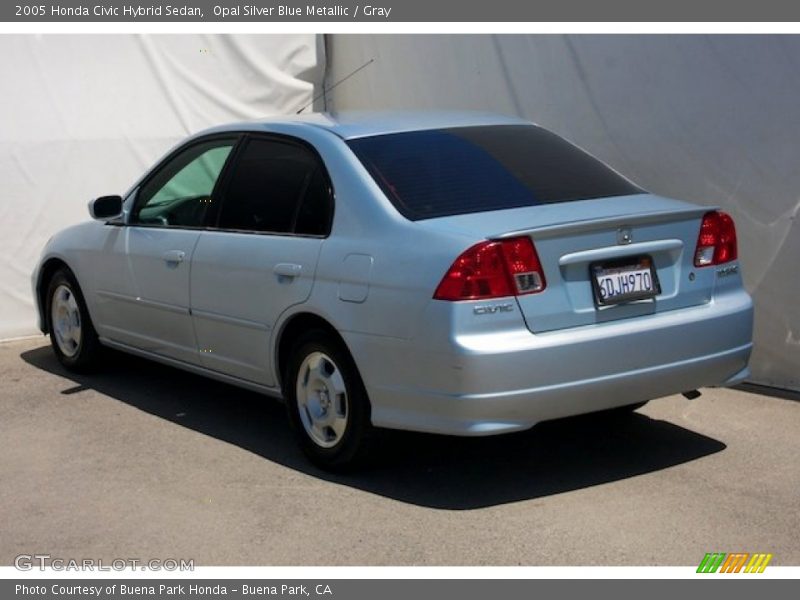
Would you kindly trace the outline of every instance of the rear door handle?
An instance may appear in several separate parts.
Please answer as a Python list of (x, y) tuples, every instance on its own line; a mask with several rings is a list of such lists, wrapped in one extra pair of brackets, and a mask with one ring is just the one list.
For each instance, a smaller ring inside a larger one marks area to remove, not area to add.
[(288, 263), (279, 263), (274, 266), (273, 270), (274, 274), (281, 277), (285, 277), (294, 278), (300, 275), (302, 270), (302, 266), (298, 264)]
[(182, 262), (185, 258), (185, 252), (178, 250), (170, 250), (163, 253), (162, 257), (165, 262), (169, 264), (177, 264)]

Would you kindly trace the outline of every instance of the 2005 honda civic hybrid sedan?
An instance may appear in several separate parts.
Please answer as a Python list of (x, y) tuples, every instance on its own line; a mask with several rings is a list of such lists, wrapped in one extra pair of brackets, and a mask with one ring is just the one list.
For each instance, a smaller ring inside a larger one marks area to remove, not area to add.
[(304, 451), (315, 463), (331, 469), (351, 465), (366, 456), (379, 427), (479, 437), (528, 429), (539, 422), (583, 413), (633, 408), (651, 399), (704, 386), (730, 386), (747, 378), (752, 334), (752, 303), (742, 284), (734, 223), (725, 212), (650, 194), (581, 149), (543, 128), (515, 118), (450, 112), (318, 115), (221, 126), (181, 142), (122, 196), (99, 196), (88, 205), (94, 220), (62, 230), (48, 242), (33, 277), (42, 331), (50, 334), (56, 357), (70, 369), (90, 369), (107, 346), (285, 399), (291, 424)]

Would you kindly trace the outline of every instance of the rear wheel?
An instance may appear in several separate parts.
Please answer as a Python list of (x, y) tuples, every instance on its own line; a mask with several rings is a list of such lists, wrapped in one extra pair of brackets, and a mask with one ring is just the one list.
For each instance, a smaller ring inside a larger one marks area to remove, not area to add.
[(325, 331), (315, 330), (302, 335), (293, 346), (284, 378), (284, 390), (289, 418), (301, 448), (313, 463), (328, 470), (340, 470), (352, 467), (364, 461), (375, 432), (370, 421), (370, 406), (363, 384), (350, 355), (338, 340)]
[(99, 363), (101, 346), (90, 318), (80, 289), (72, 273), (67, 269), (61, 269), (52, 276), (47, 288), (46, 307), (47, 324), (53, 350), (61, 364), (71, 370), (80, 371), (90, 370)]

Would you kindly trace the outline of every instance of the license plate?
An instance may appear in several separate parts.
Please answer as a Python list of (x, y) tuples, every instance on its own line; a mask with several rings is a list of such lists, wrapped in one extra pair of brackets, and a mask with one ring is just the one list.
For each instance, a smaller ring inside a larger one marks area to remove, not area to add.
[(592, 281), (596, 304), (600, 306), (653, 298), (660, 293), (660, 287), (652, 261), (649, 256), (641, 256), (610, 262), (596, 263), (591, 266)]

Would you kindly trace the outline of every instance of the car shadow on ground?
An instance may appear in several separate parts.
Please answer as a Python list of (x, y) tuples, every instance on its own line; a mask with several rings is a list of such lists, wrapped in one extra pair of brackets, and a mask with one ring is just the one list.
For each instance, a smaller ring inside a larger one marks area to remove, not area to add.
[(142, 359), (111, 351), (107, 366), (98, 374), (78, 375), (68, 372), (58, 363), (49, 346), (23, 352), (20, 358), (34, 367), (71, 380), (61, 393), (67, 396), (89, 389), (184, 427), (231, 444), (285, 466), (319, 478), (411, 504), (441, 509), (466, 510), (538, 498), (653, 472), (719, 452), (727, 446), (721, 442), (673, 424), (636, 413), (613, 420), (592, 415), (544, 423), (527, 432), (487, 438), (463, 438), (388, 431), (382, 437), (372, 465), (357, 472), (342, 475), (326, 473), (309, 464), (294, 444), (283, 405), (279, 401)]

